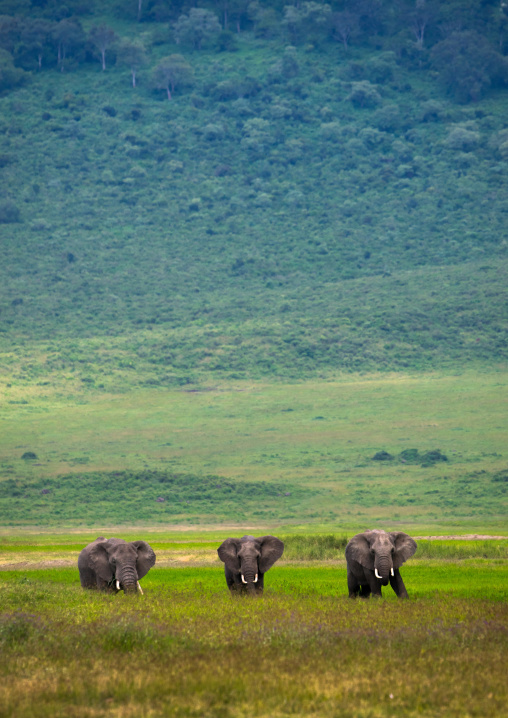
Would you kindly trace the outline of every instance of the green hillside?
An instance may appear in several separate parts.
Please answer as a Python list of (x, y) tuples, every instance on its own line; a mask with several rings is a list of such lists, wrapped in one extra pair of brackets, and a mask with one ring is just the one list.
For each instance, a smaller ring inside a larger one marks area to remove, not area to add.
[[(178, 0), (107, 1), (0, 0), (0, 374), (2, 435), (0, 498), (6, 524), (107, 522), (117, 500), (114, 488), (120, 482), (123, 499), (118, 521), (290, 521), (387, 521), (398, 505), (397, 520), (498, 525), (504, 515), (503, 400), (507, 351), (508, 123), (508, 10), (496, 0), (385, 0), (284, 3), (274, 0), (185, 3)], [(423, 454), (441, 449), (451, 463), (430, 467), (372, 461), (378, 450), (397, 456), (414, 446)], [(346, 419), (340, 404), (348, 380), (366, 374), (385, 380), (386, 404), (368, 381), (361, 407), (353, 390)], [(258, 402), (256, 385), (263, 394), (282, 388), (265, 426), (251, 429), (252, 409)], [(293, 414), (285, 421), (298, 382), (306, 398), (306, 425), (294, 436)], [(231, 404), (217, 423), (206, 402), (208, 391), (227, 393)], [(326, 429), (327, 399), (332, 386), (338, 405), (334, 431)], [(436, 377), (461, 376), (459, 384), (425, 393)], [(176, 438), (166, 427), (165, 402), (182, 410), (171, 421)], [(393, 402), (391, 374), (398, 373), (405, 387)], [(469, 414), (468, 435), (455, 442), (464, 411)], [(347, 463), (337, 479), (337, 440)], [(413, 414), (408, 429), (398, 418), (410, 404)], [(167, 496), (160, 486), (170, 477), (175, 484)], [(433, 417), (449, 410), (445, 427)], [(351, 425), (364, 427), (346, 441)], [(114, 399), (126, 394), (122, 412)], [(222, 494), (227, 484), (238, 501)]]
[[(92, 339), (107, 337), (109, 370), (130, 369), (152, 382), (193, 382), (196, 372), (212, 370), (230, 376), (308, 376), (320, 371), (419, 368), (499, 361), (506, 357), (506, 158), (507, 74), (503, 42), (493, 43), (501, 21), (491, 3), (446, 3), (428, 19), (425, 44), (415, 46), (413, 3), (387, 3), (382, 11), (371, 3), (361, 3), (346, 50), (340, 30), (348, 4), (303, 4), (296, 19), (277, 3), (240, 12), (242, 32), (205, 34), (201, 49), (175, 26), (188, 16), (186, 6), (148, 3), (138, 23), (135, 8), (72, 3), (59, 13), (51, 3), (1, 3), (0, 40), (4, 50), (3, 95), (0, 99), (0, 156), (2, 168), (0, 295), (3, 345), (32, 358), (10, 378), (39, 378), (61, 368), (86, 369), (95, 381), (101, 374)], [(171, 102), (156, 83), (162, 58), (183, 54), (193, 74), (178, 75)], [(134, 89), (123, 46), (135, 41), (144, 48)], [(94, 39), (106, 26), (117, 38), (107, 46), (103, 71)], [(463, 29), (442, 40), (446, 20), (454, 11)], [(35, 22), (50, 23), (45, 40), (33, 40)], [(56, 63), (62, 32), (67, 40), (66, 59)], [(223, 19), (219, 6), (206, 5), (206, 13)], [(450, 63), (457, 62), (453, 81), (445, 74)], [(477, 42), (472, 50), (468, 38), (474, 26)], [(485, 72), (481, 82), (475, 74), (479, 62)]]

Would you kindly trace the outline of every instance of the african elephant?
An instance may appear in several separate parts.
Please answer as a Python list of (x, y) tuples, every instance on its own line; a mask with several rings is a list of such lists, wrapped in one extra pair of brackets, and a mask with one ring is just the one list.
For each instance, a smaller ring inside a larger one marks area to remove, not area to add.
[(244, 536), (240, 539), (232, 538), (226, 539), (218, 549), (219, 558), (225, 563), (225, 576), (228, 587), (233, 595), (238, 592), (256, 595), (262, 595), (264, 585), (264, 575), (282, 555), (284, 548), (283, 542), (274, 536), (267, 535), (262, 537)]
[(146, 575), (157, 559), (150, 545), (144, 541), (127, 542), (123, 539), (98, 537), (95, 541), (86, 546), (80, 553), (78, 560), (78, 566), (82, 588), (97, 588), (101, 590), (109, 590), (116, 593), (121, 590), (125, 592), (138, 592), (143, 593), (138, 580)]
[(381, 587), (389, 584), (399, 598), (407, 598), (408, 596), (404, 583), (400, 575), (399, 568), (404, 562), (414, 554), (417, 548), (416, 542), (404, 532), (386, 532), (382, 530), (369, 530), (354, 536), (348, 543), (345, 552), (347, 563), (347, 576), (349, 595), (352, 599), (357, 596), (368, 597), (372, 592), (372, 596), (381, 596)]

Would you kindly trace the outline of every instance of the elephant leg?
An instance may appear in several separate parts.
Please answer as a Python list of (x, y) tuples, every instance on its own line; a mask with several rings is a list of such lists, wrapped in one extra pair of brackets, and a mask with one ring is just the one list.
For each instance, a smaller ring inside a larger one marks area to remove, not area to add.
[(258, 580), (256, 584), (256, 591), (259, 595), (263, 595), (264, 585), (264, 574), (259, 573), (258, 576)]
[(351, 598), (356, 598), (358, 594), (360, 587), (358, 580), (352, 572), (353, 571), (347, 570), (347, 577), (349, 596)]
[(381, 583), (375, 576), (374, 572), (366, 569), (365, 572), (368, 582), (369, 587), (373, 597), (381, 597), (382, 595)]
[[(109, 586), (108, 582), (104, 580), (97, 575), (96, 578), (96, 585), (98, 590), (103, 591), (111, 591), (111, 587)], [(115, 592), (116, 594), (116, 589)]]
[(360, 594), (359, 594), (361, 598), (367, 598), (370, 596), (371, 592), (371, 587), (367, 584), (362, 584), (360, 588)]
[(82, 569), (80, 572), (80, 580), (82, 588), (92, 589), (96, 589), (96, 578), (94, 573), (90, 570), (86, 569)]
[(235, 574), (226, 567), (225, 568), (225, 574), (226, 582), (232, 596), (238, 596), (242, 594), (244, 587), (240, 581), (239, 575)]
[(399, 598), (408, 598), (408, 594), (401, 576), (399, 569), (394, 569), (394, 576), (390, 576), (390, 584), (392, 588), (396, 594)]

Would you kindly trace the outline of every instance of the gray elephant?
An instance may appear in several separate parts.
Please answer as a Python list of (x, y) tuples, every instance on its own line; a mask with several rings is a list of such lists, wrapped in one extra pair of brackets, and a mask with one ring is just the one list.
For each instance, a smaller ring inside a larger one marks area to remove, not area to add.
[(125, 592), (143, 592), (139, 583), (140, 579), (145, 576), (156, 561), (156, 556), (149, 544), (142, 540), (130, 542), (116, 538), (107, 539), (99, 536), (95, 541), (86, 546), (80, 553), (78, 560), (78, 566), (82, 588), (97, 588), (101, 590), (108, 590), (116, 593), (121, 590)]
[(227, 538), (218, 549), (219, 558), (225, 563), (225, 576), (228, 587), (233, 595), (239, 593), (247, 593), (253, 595), (262, 595), (264, 586), (264, 575), (282, 555), (284, 548), (283, 542), (274, 536), (269, 535), (261, 537), (245, 536), (241, 538)]
[(399, 571), (400, 566), (416, 552), (417, 544), (410, 536), (403, 532), (386, 532), (382, 530), (369, 530), (354, 536), (348, 543), (345, 552), (347, 563), (347, 576), (349, 595), (352, 599), (357, 596), (368, 597), (372, 592), (372, 596), (381, 596), (381, 587), (389, 584), (399, 598), (407, 598), (408, 594)]

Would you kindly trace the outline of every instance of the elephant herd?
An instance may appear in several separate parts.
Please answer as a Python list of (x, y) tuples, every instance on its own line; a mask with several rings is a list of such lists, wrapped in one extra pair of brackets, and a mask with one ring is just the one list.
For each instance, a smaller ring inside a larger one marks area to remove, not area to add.
[[(417, 543), (405, 533), (396, 531), (368, 530), (353, 537), (346, 546), (347, 574), (348, 591), (351, 598), (359, 597), (381, 596), (381, 588), (389, 583), (399, 598), (406, 598), (408, 595), (399, 570), (401, 565), (416, 552)], [(139, 582), (156, 562), (156, 556), (149, 544), (142, 540), (130, 542), (121, 539), (99, 537), (81, 551), (77, 562), (82, 588), (94, 588), (116, 592), (142, 592)], [(268, 535), (257, 538), (250, 536), (226, 539), (217, 549), (219, 557), (224, 563), (226, 583), (232, 594), (243, 593), (261, 596), (264, 585), (264, 575), (283, 554), (284, 544), (279, 538)]]

